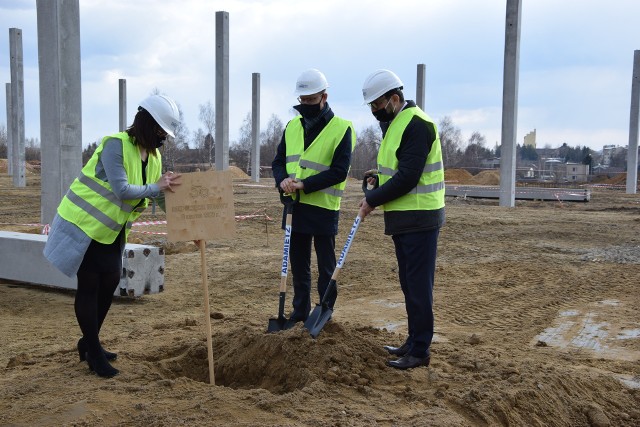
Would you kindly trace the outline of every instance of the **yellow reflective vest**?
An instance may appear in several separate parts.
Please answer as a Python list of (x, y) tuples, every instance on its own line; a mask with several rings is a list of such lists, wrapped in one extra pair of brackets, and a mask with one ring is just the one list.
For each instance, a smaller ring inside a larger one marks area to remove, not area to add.
[[(105, 143), (109, 139), (115, 138), (122, 140), (123, 164), (129, 183), (133, 185), (143, 185), (141, 161), (139, 148), (133, 142), (132, 138), (125, 131), (104, 138), (91, 158), (83, 168), (78, 178), (74, 180), (58, 208), (58, 213), (61, 217), (77, 226), (92, 239), (104, 244), (112, 244), (125, 225), (125, 240), (128, 235), (132, 223), (148, 205), (148, 200), (146, 199), (138, 206), (142, 199), (120, 200), (114, 193), (110, 184), (96, 177), (96, 167)], [(157, 182), (161, 175), (161, 155), (157, 151), (157, 156), (149, 155), (146, 171), (147, 182)]]
[[(351, 122), (335, 116), (330, 120), (324, 128), (305, 151), (304, 146), (304, 130), (300, 115), (289, 122), (285, 131), (286, 154), (286, 169), (289, 177), (294, 179), (301, 180), (329, 169), (335, 152), (347, 130), (351, 128), (352, 136), (352, 152), (355, 146), (356, 136)], [(335, 211), (340, 210), (340, 203), (346, 184), (346, 180), (333, 186), (307, 194), (300, 192), (300, 198), (299, 202)]]
[(436, 125), (430, 117), (418, 107), (410, 107), (403, 110), (393, 119), (381, 143), (377, 159), (378, 169), (379, 185), (382, 185), (398, 172), (398, 160), (396, 154), (404, 132), (415, 115), (433, 125), (436, 133), (436, 138), (427, 157), (423, 171), (417, 186), (406, 194), (382, 205), (384, 211), (435, 210), (442, 208), (445, 204), (444, 170), (442, 156), (441, 145)]

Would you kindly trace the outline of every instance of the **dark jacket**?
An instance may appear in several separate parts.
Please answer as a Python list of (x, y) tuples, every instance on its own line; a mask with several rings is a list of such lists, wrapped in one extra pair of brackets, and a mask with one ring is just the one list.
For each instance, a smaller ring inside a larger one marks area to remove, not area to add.
[[(398, 198), (407, 193), (417, 185), (423, 171), (427, 157), (436, 138), (436, 131), (433, 125), (416, 116), (414, 116), (404, 131), (396, 155), (398, 159), (398, 172), (388, 181), (383, 185), (367, 193), (366, 198), (368, 204), (373, 207), (379, 206)], [(390, 211), (384, 211), (385, 229), (385, 234), (391, 235), (430, 230), (443, 226), (445, 218), (444, 208), (434, 210)], [(388, 123), (380, 123), (384, 136), (388, 127)], [(408, 100), (405, 108), (416, 107), (415, 102)]]
[[(339, 212), (302, 203), (294, 205), (292, 219), (292, 232), (317, 235), (336, 235), (338, 230)], [(345, 180), (349, 170), (353, 143), (351, 129), (348, 129), (336, 149), (329, 169), (302, 180), (304, 184), (304, 192), (308, 194), (337, 184)], [(285, 129), (275, 157), (272, 163), (272, 167), (276, 188), (280, 188), (280, 184), (288, 175), (286, 168), (286, 150)], [(312, 129), (305, 129), (304, 148), (309, 146), (334, 116), (333, 110), (329, 109)], [(286, 214), (283, 210), (283, 228)], [(299, 117), (292, 120), (304, 120)]]

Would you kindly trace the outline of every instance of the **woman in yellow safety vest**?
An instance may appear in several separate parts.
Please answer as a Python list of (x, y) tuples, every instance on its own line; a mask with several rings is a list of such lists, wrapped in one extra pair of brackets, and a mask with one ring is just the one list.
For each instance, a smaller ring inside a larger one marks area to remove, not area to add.
[(179, 111), (174, 101), (166, 96), (152, 95), (141, 102), (132, 125), (125, 131), (104, 137), (95, 152), (74, 181), (58, 207), (44, 250), (45, 257), (57, 268), (69, 277), (77, 276), (77, 287), (74, 304), (75, 314), (82, 333), (77, 345), (80, 361), (86, 360), (91, 370), (101, 377), (112, 377), (120, 372), (108, 362), (116, 359), (117, 354), (104, 350), (99, 339), (99, 332), (111, 305), (112, 299), (120, 280), (122, 268), (122, 255), (131, 224), (147, 206), (149, 198), (161, 197), (163, 191), (172, 191), (181, 175), (168, 172), (162, 175), (161, 155), (158, 150), (168, 135), (174, 138), (179, 122)]

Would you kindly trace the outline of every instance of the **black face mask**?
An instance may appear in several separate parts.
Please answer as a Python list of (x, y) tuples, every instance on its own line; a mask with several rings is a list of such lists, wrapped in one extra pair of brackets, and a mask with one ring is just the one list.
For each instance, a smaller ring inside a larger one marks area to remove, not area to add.
[(390, 99), (385, 106), (385, 107), (379, 109), (379, 110), (372, 112), (372, 113), (377, 120), (381, 122), (388, 122), (392, 121), (395, 116), (395, 107), (393, 112), (391, 112), (387, 111), (387, 108), (390, 102)]
[(296, 110), (305, 118), (311, 119), (317, 117), (321, 111), (320, 107), (320, 103), (316, 104), (300, 104), (293, 107)]
[(157, 136), (155, 141), (155, 145), (157, 149), (158, 148), (162, 147), (166, 138), (167, 137), (163, 137)]

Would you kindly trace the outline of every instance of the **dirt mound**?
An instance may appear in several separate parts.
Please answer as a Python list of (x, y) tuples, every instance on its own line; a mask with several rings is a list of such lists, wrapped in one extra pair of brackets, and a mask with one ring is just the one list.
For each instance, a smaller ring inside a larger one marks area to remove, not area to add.
[[(303, 389), (316, 381), (325, 381), (363, 389), (373, 382), (381, 370), (385, 370), (384, 360), (385, 352), (379, 344), (383, 331), (367, 327), (357, 328), (346, 328), (335, 322), (329, 322), (316, 342), (302, 325), (272, 335), (248, 326), (223, 332), (215, 341), (214, 351), (217, 355), (215, 376), (216, 384), (237, 389), (265, 389), (277, 394), (283, 394)], [(163, 374), (170, 379), (186, 376), (197, 381), (208, 383), (206, 341), (186, 345), (178, 344), (178, 349), (159, 349), (157, 356), (160, 360), (168, 354), (180, 354), (162, 362)]]
[(499, 185), (500, 181), (500, 176), (499, 171), (495, 170), (485, 170), (472, 177), (473, 184), (482, 185)]
[(602, 181), (602, 183), (606, 184), (619, 185), (624, 185), (626, 184), (626, 180), (627, 174), (625, 173), (621, 173), (610, 177)]
[(229, 171), (233, 174), (233, 178), (236, 179), (250, 179), (250, 176), (246, 174), (243, 170), (237, 167), (238, 166), (229, 166)]
[(453, 183), (464, 184), (472, 183), (473, 175), (464, 169), (445, 169), (445, 181)]
[[(27, 173), (34, 174), (39, 174), (41, 170), (41, 161), (30, 161), (25, 163), (25, 169)], [(0, 173), (8, 173), (8, 159), (0, 159)]]

